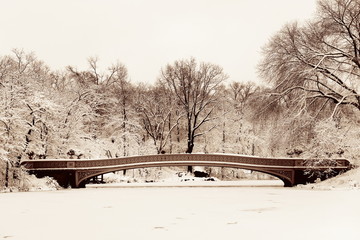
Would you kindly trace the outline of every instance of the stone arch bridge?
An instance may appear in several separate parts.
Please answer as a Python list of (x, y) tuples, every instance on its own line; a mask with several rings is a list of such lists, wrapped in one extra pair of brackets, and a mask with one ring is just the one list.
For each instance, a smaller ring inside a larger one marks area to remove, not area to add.
[(39, 177), (49, 176), (54, 178), (61, 186), (65, 187), (70, 186), (74, 188), (85, 187), (85, 185), (90, 178), (106, 173), (130, 169), (154, 167), (177, 166), (200, 166), (237, 168), (256, 171), (272, 175), (280, 179), (284, 182), (284, 186), (291, 186), (313, 182), (317, 179), (317, 176), (306, 175), (305, 172), (310, 167), (319, 172), (331, 169), (335, 176), (336, 175), (351, 168), (349, 161), (345, 159), (338, 159), (322, 161), (315, 159), (287, 158), (264, 158), (252, 156), (219, 154), (164, 154), (160, 155), (153, 155), (124, 157), (109, 159), (93, 159), (89, 160), (81, 159), (56, 159), (34, 160), (28, 160), (21, 163), (29, 172)]

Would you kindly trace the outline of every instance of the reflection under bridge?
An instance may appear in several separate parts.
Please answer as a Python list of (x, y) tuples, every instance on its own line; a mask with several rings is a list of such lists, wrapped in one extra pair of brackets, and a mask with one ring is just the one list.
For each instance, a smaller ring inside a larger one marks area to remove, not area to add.
[(70, 186), (74, 188), (84, 187), (89, 179), (99, 175), (122, 170), (153, 167), (180, 166), (200, 166), (237, 168), (261, 172), (274, 176), (280, 179), (284, 182), (284, 186), (293, 186), (299, 184), (304, 184), (314, 182), (318, 177), (314, 175), (305, 174), (308, 169), (320, 172), (324, 172), (330, 169), (334, 175), (349, 170), (351, 166), (349, 161), (345, 159), (320, 160), (316, 159), (288, 158), (265, 158), (252, 156), (220, 154), (163, 154), (161, 155), (133, 156), (108, 159), (56, 159), (28, 160), (21, 163), (29, 172), (39, 177), (49, 176), (54, 178), (61, 186), (65, 187)]

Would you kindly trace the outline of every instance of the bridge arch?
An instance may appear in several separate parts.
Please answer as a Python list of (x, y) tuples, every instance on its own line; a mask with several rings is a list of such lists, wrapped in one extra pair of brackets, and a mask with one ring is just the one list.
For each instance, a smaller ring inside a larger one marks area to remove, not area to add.
[(193, 166), (216, 167), (236, 168), (239, 169), (250, 170), (270, 175), (279, 179), (284, 182), (284, 186), (293, 186), (294, 184), (292, 178), (290, 177), (294, 175), (291, 171), (287, 171), (275, 169), (262, 169), (259, 167), (249, 166), (245, 166), (242, 164), (235, 164), (231, 162), (227, 163), (227, 162), (216, 163), (212, 162), (202, 161), (201, 162), (197, 161), (190, 162), (190, 161), (182, 162), (151, 162), (140, 164), (132, 164), (115, 167), (104, 169), (99, 170), (89, 171), (83, 173), (79, 173), (79, 177), (77, 183), (78, 187), (85, 187), (86, 182), (90, 179), (97, 176), (108, 173), (126, 170), (145, 168), (162, 167), (187, 166), (191, 165)]

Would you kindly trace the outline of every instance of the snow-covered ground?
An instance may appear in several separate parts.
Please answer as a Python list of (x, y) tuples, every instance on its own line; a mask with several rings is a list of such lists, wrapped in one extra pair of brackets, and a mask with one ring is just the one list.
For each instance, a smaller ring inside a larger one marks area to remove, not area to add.
[(142, 187), (132, 188), (94, 188), (53, 191), (9, 193), (0, 194), (0, 239), (46, 240), (67, 239), (97, 239), (220, 239), (224, 238), (241, 239), (360, 239), (360, 209), (359, 205), (360, 193), (358, 189), (337, 190), (329, 191), (299, 188), (265, 187), (155, 187), (149, 188)]
[(313, 184), (309, 184), (305, 186), (300, 186), (298, 187), (302, 187), (314, 189), (321, 189), (325, 190), (338, 189), (359, 189), (360, 191), (360, 168), (356, 168), (342, 174), (336, 177), (328, 179), (324, 181), (317, 183)]
[(162, 239), (219, 239), (223, 238), (248, 239), (360, 239), (360, 205), (360, 169), (354, 169), (340, 176), (320, 183), (284, 189), (282, 182), (277, 180), (217, 181), (205, 181), (185, 175), (174, 177), (169, 172), (168, 177), (158, 182), (117, 183), (101, 185), (87, 185), (87, 189), (71, 189), (55, 191), (0, 193), (0, 239), (19, 239), (23, 240), (60, 239)]
[(129, 183), (123, 182), (119, 183), (97, 184), (87, 184), (85, 188), (125, 188), (148, 187), (266, 187), (283, 187), (283, 182), (279, 180), (252, 180), (230, 181), (218, 181), (220, 180), (210, 181), (199, 178), (184, 178), (184, 181), (172, 179), (168, 179), (163, 181), (157, 182), (143, 182)]

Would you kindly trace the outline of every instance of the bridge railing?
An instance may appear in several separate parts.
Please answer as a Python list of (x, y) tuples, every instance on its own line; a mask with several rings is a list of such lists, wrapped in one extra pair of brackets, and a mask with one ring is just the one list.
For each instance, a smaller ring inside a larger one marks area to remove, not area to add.
[(164, 154), (162, 155), (156, 155), (138, 156), (124, 157), (109, 159), (56, 159), (34, 160), (23, 161), (22, 165), (29, 169), (84, 169), (104, 167), (132, 164), (136, 164), (152, 162), (187, 162), (195, 164), (198, 162), (223, 162), (248, 165), (269, 166), (277, 166), (297, 168), (307, 168), (313, 166), (324, 168), (325, 167), (333, 167), (338, 168), (349, 167), (350, 165), (349, 161), (345, 159), (334, 159), (330, 161), (324, 161), (325, 165), (317, 164), (319, 159), (282, 158), (264, 158), (252, 156), (216, 154)]

